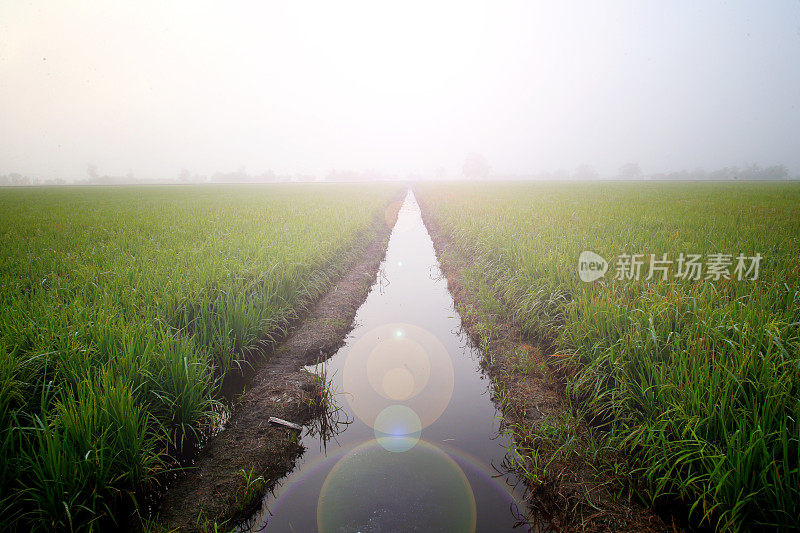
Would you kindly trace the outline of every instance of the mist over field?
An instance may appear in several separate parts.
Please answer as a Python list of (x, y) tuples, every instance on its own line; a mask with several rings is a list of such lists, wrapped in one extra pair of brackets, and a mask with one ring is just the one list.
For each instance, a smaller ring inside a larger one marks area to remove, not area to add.
[(768, 3), (624, 2), (580, 3), (511, 2), (275, 2), (213, 3), (2, 2), (0, 8), (0, 172), (6, 183), (95, 181), (262, 181), (312, 179), (507, 177), (572, 178), (666, 176), (752, 179), (793, 177), (800, 174), (800, 3), (788, 0)]
[(303, 0), (138, 2), (0, 0), (0, 531), (275, 531), (601, 531), (651, 533), (797, 530), (800, 523), (800, 85), (800, 0), (641, 2)]

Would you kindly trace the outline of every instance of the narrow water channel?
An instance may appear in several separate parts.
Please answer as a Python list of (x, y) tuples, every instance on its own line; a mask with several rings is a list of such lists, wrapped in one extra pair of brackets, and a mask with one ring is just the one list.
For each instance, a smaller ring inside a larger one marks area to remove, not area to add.
[(503, 462), (510, 441), (500, 433), (499, 414), (491, 399), (491, 383), (480, 367), (480, 355), (464, 333), (414, 196), (409, 192), (399, 214), (377, 282), (356, 315), (356, 325), (339, 351), (315, 371), (324, 372), (334, 388), (335, 407), (323, 424), (303, 430), (302, 442), (307, 449), (293, 470), (265, 500), (261, 511), (248, 522), (247, 531), (481, 531), (528, 530), (520, 521), (525, 513), (521, 485), (513, 474), (504, 471)]

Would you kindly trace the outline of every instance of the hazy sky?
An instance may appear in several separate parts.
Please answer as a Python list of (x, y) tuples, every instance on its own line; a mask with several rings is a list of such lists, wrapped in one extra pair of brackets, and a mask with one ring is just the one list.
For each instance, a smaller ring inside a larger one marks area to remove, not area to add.
[(15, 172), (41, 177), (84, 178), (89, 162), (98, 165), (100, 173), (172, 178), (184, 167), (197, 174), (244, 168), (249, 172), (326, 174), (331, 168), (430, 173), (440, 165), (457, 173), (467, 152), (483, 153), (497, 173), (516, 173), (573, 168), (582, 163), (594, 165), (602, 174), (613, 174), (624, 162), (637, 161), (645, 172), (718, 167), (752, 162), (787, 165), (793, 174), (800, 174), (800, 1), (713, 2), (709, 1), (665, 2), (408, 1), (118, 2), (30, 2), (0, 1), (0, 173)]

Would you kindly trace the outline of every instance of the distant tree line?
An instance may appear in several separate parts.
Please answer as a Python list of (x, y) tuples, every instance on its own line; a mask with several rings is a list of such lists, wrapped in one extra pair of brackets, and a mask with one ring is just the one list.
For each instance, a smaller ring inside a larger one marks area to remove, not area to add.
[[(332, 170), (323, 178), (302, 174), (280, 175), (270, 170), (255, 174), (248, 174), (243, 167), (231, 172), (216, 172), (210, 175), (194, 174), (184, 168), (174, 179), (141, 179), (130, 173), (123, 175), (100, 174), (96, 165), (90, 164), (87, 168), (87, 177), (70, 181), (60, 178), (43, 179), (26, 176), (19, 173), (0, 174), (0, 186), (105, 185), (176, 183), (266, 183), (319, 181), (340, 182), (407, 179), (412, 180), (434, 177), (442, 180), (447, 176), (444, 168), (437, 168), (433, 175), (410, 174), (404, 177), (385, 174), (375, 171)], [(695, 170), (664, 173), (644, 174), (637, 163), (629, 163), (622, 166), (612, 179), (635, 180), (732, 180), (755, 181), (800, 179), (800, 175), (791, 177), (787, 168), (783, 165), (763, 167), (757, 164), (726, 167), (715, 171)], [(591, 165), (581, 164), (573, 171), (563, 170), (520, 175), (490, 175), (491, 167), (484, 156), (472, 152), (465, 159), (460, 177), (471, 180), (478, 180), (490, 178), (520, 180), (601, 180), (599, 173)]]
[(46, 186), (51, 185), (66, 185), (70, 183), (67, 180), (60, 178), (42, 179), (34, 178), (17, 173), (11, 173), (7, 174), (0, 174), (0, 186), (35, 186), (42, 185)]
[(788, 169), (783, 165), (777, 165), (766, 167), (762, 167), (757, 164), (749, 164), (742, 167), (735, 166), (727, 167), (713, 171), (705, 171), (700, 169), (692, 171), (682, 171), (676, 172), (652, 174), (645, 177), (649, 179), (660, 180), (743, 180), (748, 181), (771, 180), (781, 180), (792, 179), (789, 174)]
[[(389, 175), (373, 170), (360, 171), (346, 170), (342, 170), (332, 169), (326, 176), (324, 181), (331, 182), (373, 181), (397, 180), (402, 178), (396, 175)], [(405, 176), (408, 178), (412, 178), (412, 176)]]
[[(747, 164), (741, 167), (737, 166), (732, 166), (712, 171), (698, 169), (691, 171), (686, 170), (664, 173), (645, 174), (637, 163), (627, 163), (620, 168), (615, 175), (607, 178), (621, 180), (702, 180), (715, 181), (732, 180), (755, 181), (780, 180), (800, 179), (800, 176), (790, 176), (788, 169), (783, 165), (778, 165), (763, 167), (757, 164)], [(496, 176), (505, 179), (513, 179), (524, 180), (528, 179), (565, 181), (570, 180), (590, 180), (603, 179), (597, 171), (590, 165), (583, 164), (576, 167), (574, 171), (562, 170), (515, 176)]]

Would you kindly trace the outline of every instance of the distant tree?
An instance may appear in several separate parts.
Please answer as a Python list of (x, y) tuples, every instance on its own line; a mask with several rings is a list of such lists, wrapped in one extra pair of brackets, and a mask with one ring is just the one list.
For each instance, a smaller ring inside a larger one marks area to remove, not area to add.
[(446, 177), (447, 173), (446, 169), (444, 166), (440, 166), (435, 169), (435, 177), (438, 179), (443, 179)]
[(640, 167), (637, 163), (628, 163), (619, 168), (618, 177), (624, 179), (638, 179), (642, 177), (642, 171)]
[(549, 174), (544, 176), (545, 179), (550, 179), (558, 181), (564, 181), (569, 180), (570, 176), (569, 171), (565, 169), (558, 169)]
[(27, 176), (22, 175), (18, 173), (11, 173), (10, 176), (11, 180), (11, 185), (18, 186), (26, 186), (32, 184), (32, 180)]
[(574, 179), (581, 180), (593, 180), (598, 178), (599, 176), (598, 172), (590, 165), (582, 164), (577, 167), (574, 174)]
[(468, 154), (462, 167), (462, 173), (465, 178), (474, 180), (487, 178), (491, 168), (486, 158), (475, 152)]
[(258, 179), (262, 182), (273, 182), (277, 181), (277, 177), (275, 173), (270, 169), (261, 174)]
[(91, 182), (95, 181), (100, 177), (99, 174), (97, 165), (93, 164), (89, 164), (87, 168), (87, 172), (90, 183)]
[(182, 168), (180, 172), (178, 177), (180, 181), (185, 183), (190, 181), (191, 179), (191, 174), (186, 168)]
[(776, 165), (767, 168), (762, 171), (763, 176), (764, 174), (764, 179), (777, 180), (781, 180), (788, 179), (789, 173), (787, 168), (783, 165)]

